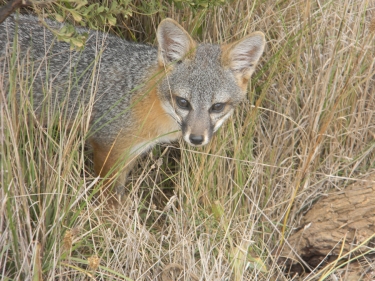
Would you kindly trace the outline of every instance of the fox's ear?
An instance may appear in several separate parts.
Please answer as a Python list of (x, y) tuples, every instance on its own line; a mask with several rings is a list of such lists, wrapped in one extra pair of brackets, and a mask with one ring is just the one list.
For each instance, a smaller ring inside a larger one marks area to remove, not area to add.
[(178, 23), (171, 19), (167, 18), (162, 21), (159, 25), (157, 30), (158, 50), (158, 60), (160, 65), (164, 66), (169, 64), (183, 59), (187, 56), (189, 57), (194, 56), (194, 52), (196, 45), (194, 41), (186, 31)]
[(240, 40), (228, 45), (222, 46), (222, 63), (224, 67), (229, 67), (235, 74), (241, 86), (246, 88), (248, 81), (255, 69), (256, 65), (262, 54), (265, 46), (265, 35), (261, 32), (255, 32)]

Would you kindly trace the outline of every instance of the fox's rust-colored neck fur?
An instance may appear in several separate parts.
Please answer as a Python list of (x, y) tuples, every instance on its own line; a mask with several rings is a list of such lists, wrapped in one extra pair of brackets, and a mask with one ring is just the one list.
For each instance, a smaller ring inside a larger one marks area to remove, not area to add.
[(138, 120), (135, 123), (135, 127), (133, 131), (138, 142), (150, 141), (154, 141), (158, 138), (163, 136), (168, 139), (168, 134), (170, 134), (170, 139), (176, 139), (176, 133), (170, 133), (179, 129), (176, 122), (171, 116), (167, 114), (157, 93), (157, 86), (160, 81), (166, 74), (166, 70), (160, 66), (151, 72), (152, 74), (146, 85), (142, 90), (142, 95), (138, 95), (137, 98), (133, 102), (133, 108), (132, 113), (134, 120)]
[(158, 96), (157, 91), (157, 85), (165, 74), (165, 70), (158, 66), (155, 70), (150, 70), (151, 77), (146, 84), (135, 97), (131, 104), (132, 110), (132, 126), (121, 132), (110, 147), (105, 147), (102, 145), (97, 145), (93, 140), (92, 144), (95, 151), (94, 160), (95, 171), (103, 177), (107, 177), (106, 186), (109, 187), (114, 180), (114, 177), (118, 168), (113, 169), (113, 167), (121, 167), (125, 170), (117, 180), (124, 183), (127, 172), (131, 169), (135, 162), (134, 160), (141, 154), (146, 151), (158, 142), (169, 142), (177, 139), (181, 135), (178, 125), (174, 119), (166, 113)]

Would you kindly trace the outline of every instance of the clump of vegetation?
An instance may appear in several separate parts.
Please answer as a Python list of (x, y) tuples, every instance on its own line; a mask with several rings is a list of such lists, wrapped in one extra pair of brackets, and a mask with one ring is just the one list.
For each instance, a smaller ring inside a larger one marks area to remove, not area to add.
[[(0, 280), (163, 280), (286, 280), (284, 271), (277, 262), (279, 248), (286, 244), (288, 237), (298, 225), (299, 218), (317, 199), (331, 189), (339, 190), (373, 172), (375, 160), (374, 130), (375, 118), (374, 80), (375, 66), (374, 30), (375, 8), (373, 1), (285, 1), (212, 1), (202, 0), (180, 1), (109, 1), (61, 0), (46, 6), (34, 6), (40, 17), (47, 16), (79, 26), (108, 30), (128, 39), (153, 43), (157, 24), (167, 15), (179, 22), (199, 41), (228, 43), (256, 30), (264, 31), (267, 39), (267, 47), (259, 67), (251, 82), (248, 99), (217, 133), (212, 142), (204, 148), (194, 149), (183, 143), (159, 147), (144, 158), (133, 172), (125, 202), (119, 210), (109, 210), (99, 198), (100, 181), (92, 172), (89, 151), (84, 149), (87, 130), (87, 116), (78, 119), (69, 130), (63, 126), (60, 116), (51, 116), (47, 126), (37, 123), (27, 101), (15, 104), (14, 98), (17, 91), (26, 96), (30, 93), (32, 70), (29, 62), (20, 60), (15, 52), (8, 58), (10, 67), (5, 69), (0, 61)], [(74, 36), (74, 30), (68, 27), (58, 35), (76, 47), (84, 47), (84, 38)], [(311, 280), (321, 278), (324, 269), (318, 269), (300, 279)], [(325, 280), (337, 280), (340, 265), (331, 268)], [(9, 86), (1, 78), (4, 71), (9, 73)], [(170, 279), (172, 274), (184, 276), (179, 279)]]

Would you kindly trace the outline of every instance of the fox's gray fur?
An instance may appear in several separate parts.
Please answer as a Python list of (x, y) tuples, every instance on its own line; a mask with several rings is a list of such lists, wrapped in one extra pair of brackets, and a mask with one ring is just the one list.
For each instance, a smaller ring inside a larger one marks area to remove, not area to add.
[[(213, 134), (232, 113), (236, 105), (244, 99), (248, 81), (264, 49), (265, 41), (262, 33), (257, 32), (231, 44), (221, 46), (212, 44), (197, 44), (180, 25), (170, 19), (163, 20), (157, 29), (158, 48), (142, 44), (131, 43), (114, 36), (84, 29), (78, 29), (80, 33), (87, 32), (89, 36), (83, 51), (71, 51), (69, 43), (59, 42), (50, 31), (43, 27), (35, 16), (14, 16), (6, 20), (0, 27), (0, 75), (4, 76), (6, 86), (9, 68), (8, 62), (12, 52), (19, 48), (19, 56), (33, 62), (33, 68), (31, 80), (34, 111), (39, 115), (44, 103), (50, 103), (55, 110), (59, 110), (63, 104), (67, 105), (65, 113), (68, 120), (76, 117), (78, 108), (92, 104), (90, 141), (94, 149), (94, 163), (96, 172), (102, 176), (121, 169), (112, 170), (115, 164), (119, 159), (137, 155), (152, 147), (155, 143), (173, 141), (181, 135), (186, 142), (195, 146), (208, 144)], [(63, 25), (47, 20), (48, 25), (56, 29)], [(17, 47), (13, 45), (15, 29), (18, 29)], [(125, 177), (121, 176), (116, 184), (122, 185)], [(46, 88), (51, 89), (50, 94), (46, 95)]]
[[(88, 32), (88, 38), (83, 52), (71, 50), (70, 44), (57, 40), (53, 34), (42, 26), (36, 17), (30, 16), (10, 16), (0, 27), (0, 57), (6, 62), (5, 58), (6, 46), (12, 46), (14, 39), (14, 30), (18, 27), (18, 46), (23, 56), (27, 55), (29, 60), (34, 62), (33, 98), (34, 107), (37, 112), (41, 110), (42, 102), (46, 101), (46, 93), (48, 85), (52, 86), (54, 95), (50, 99), (58, 99), (58, 103), (69, 102), (65, 108), (69, 110), (67, 116), (75, 116), (82, 100), (87, 103), (91, 94), (88, 88), (95, 87), (96, 83), (90, 80), (93, 74), (95, 60), (99, 60), (97, 66), (98, 72), (95, 76), (100, 77), (97, 84), (95, 101), (93, 111), (96, 127), (101, 129), (95, 133), (95, 138), (100, 138), (109, 143), (113, 142), (121, 128), (131, 122), (129, 108), (133, 96), (137, 92), (133, 90), (145, 83), (148, 74), (146, 70), (157, 63), (157, 49), (148, 45), (132, 43), (111, 35), (81, 28), (76, 29), (81, 33)], [(61, 28), (62, 24), (49, 20), (45, 20), (50, 27), (57, 29)], [(115, 117), (123, 111), (121, 118)], [(72, 85), (78, 77), (77, 85)], [(117, 122), (109, 122), (117, 118)], [(6, 73), (6, 66), (2, 70)], [(93, 127), (93, 132), (97, 131)], [(7, 48), (8, 52), (12, 49)]]

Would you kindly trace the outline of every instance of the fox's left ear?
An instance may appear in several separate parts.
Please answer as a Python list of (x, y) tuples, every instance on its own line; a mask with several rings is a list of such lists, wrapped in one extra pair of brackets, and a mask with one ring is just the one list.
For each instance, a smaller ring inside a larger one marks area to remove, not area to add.
[(175, 21), (169, 18), (162, 21), (159, 25), (157, 30), (158, 50), (158, 60), (160, 66), (164, 66), (171, 65), (171, 63), (179, 61), (184, 59), (187, 57), (193, 57), (196, 46), (195, 42), (186, 31), (186, 30)]
[(255, 32), (240, 40), (230, 44), (222, 46), (222, 63), (224, 67), (229, 67), (235, 74), (240, 86), (246, 89), (248, 81), (255, 69), (256, 65), (260, 58), (263, 52), (265, 45), (265, 35), (261, 32)]

